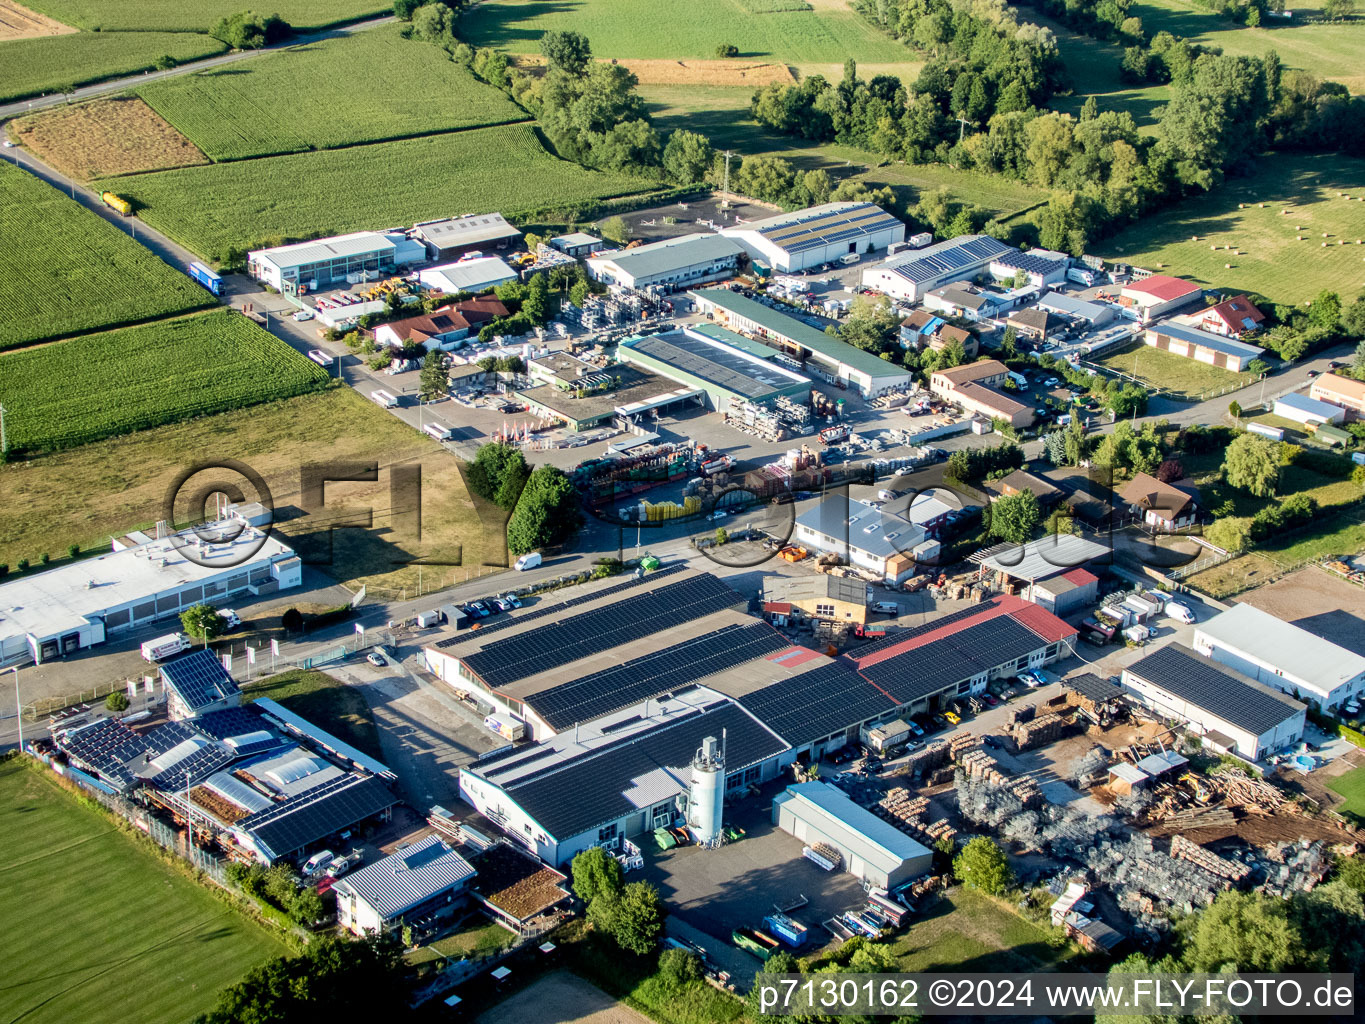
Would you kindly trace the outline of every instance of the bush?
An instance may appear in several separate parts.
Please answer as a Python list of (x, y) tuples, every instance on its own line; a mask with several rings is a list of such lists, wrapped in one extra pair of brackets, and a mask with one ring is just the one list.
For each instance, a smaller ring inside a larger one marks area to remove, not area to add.
[(28, 570), (30, 566), (29, 560), (25, 558), (20, 558), (17, 563), (17, 568), (19, 572), (24, 572)]
[(39, 560), (41, 565), (46, 566), (50, 563), (50, 554), (46, 552), (40, 553)]
[(72, 544), (68, 546), (67, 553), (67, 557), (70, 559), (74, 559), (78, 557), (80, 553), (80, 548), (78, 544)]
[(688, 950), (672, 948), (665, 951), (660, 955), (658, 974), (662, 982), (671, 988), (679, 989), (691, 982), (701, 980), (703, 976), (702, 965), (696, 954)]
[(716, 47), (716, 56), (719, 58), (733, 58), (739, 56), (739, 51), (736, 45), (729, 43), (722, 43)]
[(281, 625), (287, 632), (294, 633), (302, 631), (304, 624), (303, 614), (295, 608), (289, 608), (281, 615)]
[(0, 578), (1, 578), (7, 575), (9, 570), (9, 567), (7, 563), (0, 563)]
[(276, 15), (263, 16), (251, 11), (243, 11), (223, 18), (210, 30), (211, 35), (235, 49), (257, 49), (279, 40), (289, 33), (291, 27)]
[(121, 691), (113, 691), (107, 697), (105, 703), (107, 709), (114, 712), (119, 712), (126, 711), (130, 705), (130, 701), (125, 692)]

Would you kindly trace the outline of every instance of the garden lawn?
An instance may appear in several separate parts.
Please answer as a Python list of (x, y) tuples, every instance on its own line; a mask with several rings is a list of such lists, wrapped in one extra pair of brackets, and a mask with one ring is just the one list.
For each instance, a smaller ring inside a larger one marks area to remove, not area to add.
[(508, 946), (514, 941), (514, 936), (506, 928), (480, 917), (470, 919), (459, 931), (417, 949), (406, 956), (410, 963), (417, 964), (442, 958), (459, 959), (471, 955), (477, 956), (490, 954)]
[[(238, 459), (264, 477), (279, 510), (299, 505), (300, 465), (325, 459), (379, 464), (379, 481), (327, 484), (325, 511), (276, 523), (294, 546), (308, 549), (307, 563), (341, 581), (392, 588), (415, 587), (420, 575), (427, 588), (475, 573), (481, 563), (504, 564), (507, 556), (501, 520), (483, 503), (471, 499), (459, 470), (460, 462), (438, 444), (346, 387), (328, 390), (145, 430), (24, 461), (14, 459), (0, 468), (0, 563), (12, 566), (43, 551), (62, 551), (73, 542), (85, 549), (108, 550), (109, 537), (152, 526), (178, 473), (200, 460)], [(421, 536), (395, 528), (389, 486), (392, 465), (421, 465)], [(373, 529), (331, 529), (332, 515), (372, 509)], [(406, 563), (419, 557), (429, 561), (423, 569)]]
[(148, 1024), (185, 1021), (214, 1007), (219, 991), (265, 960), (288, 952), (273, 937), (120, 831), (105, 814), (82, 804), (44, 773), (16, 760), (0, 764), (0, 832), (6, 837), (4, 857), (0, 865), (0, 902), (9, 909), (10, 924), (0, 938), (7, 978), (0, 990), (0, 1019), (35, 1024), (68, 1024), (79, 1021)]
[(215, 161), (326, 148), (525, 120), (528, 116), (501, 91), (479, 81), (435, 46), (401, 38), (397, 26), (384, 26), (153, 84), (138, 91), (146, 102)]
[(740, 58), (768, 58), (794, 64), (826, 64), (850, 57), (858, 61), (894, 63), (906, 61), (908, 50), (843, 4), (823, 2), (818, 10), (752, 14), (753, 0), (566, 0), (552, 4), (534, 0), (490, 0), (466, 11), (460, 18), (459, 33), (468, 42), (518, 53), (537, 53), (539, 37), (548, 30), (575, 30), (587, 36), (597, 57), (682, 58), (713, 58), (719, 43), (737, 46)]
[(1163, 388), (1177, 395), (1197, 396), (1228, 388), (1240, 388), (1256, 379), (1252, 374), (1234, 372), (1139, 343), (1100, 355), (1091, 360), (1097, 365), (1136, 376), (1156, 387)]
[(977, 892), (960, 887), (950, 891), (914, 921), (905, 935), (894, 941), (894, 949), (900, 960), (899, 970), (907, 972), (927, 972), (998, 971), (1029, 973), (1054, 967), (1070, 954), (1069, 944), (1052, 945), (1048, 932)]
[[(159, 58), (169, 56), (179, 64), (223, 53), (228, 48), (219, 40), (189, 31), (177, 32), (156, 31), (139, 33), (78, 33), (3, 42), (3, 58), (0, 62), (0, 102), (32, 97), (152, 69)], [(100, 5), (112, 10), (115, 5)]]
[(1365, 767), (1358, 767), (1326, 784), (1328, 788), (1344, 797), (1347, 801), (1339, 808), (1342, 812), (1359, 820), (1365, 820)]
[(383, 757), (376, 725), (370, 708), (359, 689), (348, 686), (324, 672), (300, 669), (287, 671), (245, 684), (242, 688), (247, 702), (269, 698), (361, 751), (377, 759)]
[[(0, 247), (0, 350), (51, 338), (176, 314), (213, 304), (217, 300), (187, 276), (173, 269), (108, 222), (27, 172), (0, 161), (0, 223), (4, 223), (4, 245)], [(13, 384), (0, 373), (0, 388)]]
[(91, 335), (0, 356), (0, 403), (5, 404), (10, 444), (15, 451), (32, 452), (65, 448), (198, 416), (243, 407), (324, 388), (330, 379), (327, 372), (236, 311), (220, 309), (207, 313)]
[[(1234, 292), (1256, 292), (1275, 302), (1295, 303), (1310, 299), (1324, 288), (1352, 296), (1365, 286), (1365, 162), (1336, 155), (1277, 154), (1259, 158), (1254, 176), (1231, 179), (1213, 191), (1168, 208), (1097, 246), (1104, 258), (1161, 271)], [(1234, 255), (1225, 245), (1241, 249), (1243, 256)]]
[[(253, 7), (234, 0), (133, 0), (24, 0), (27, 6), (66, 24), (92, 31), (162, 31), (181, 32), (208, 31), (221, 18)], [(314, 29), (389, 13), (389, 6), (378, 0), (275, 0), (253, 8), (263, 13), (276, 14), (296, 29)]]
[(200, 255), (217, 261), (238, 262), (245, 251), (265, 245), (328, 236), (390, 224), (403, 224), (470, 211), (501, 209), (505, 214), (544, 207), (568, 208), (592, 200), (648, 191), (658, 183), (633, 175), (592, 171), (549, 155), (529, 126), (503, 126), (395, 142), (121, 177), (110, 183), (142, 208), (138, 215)]

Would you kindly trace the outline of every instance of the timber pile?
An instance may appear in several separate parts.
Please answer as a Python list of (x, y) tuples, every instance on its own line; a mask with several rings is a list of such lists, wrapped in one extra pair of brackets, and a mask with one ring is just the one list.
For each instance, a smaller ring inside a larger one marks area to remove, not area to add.
[(949, 745), (940, 740), (931, 743), (907, 758), (904, 767), (905, 774), (913, 775), (918, 773), (927, 776), (935, 769), (948, 762), (950, 754)]
[(1230, 771), (1217, 771), (1212, 776), (1228, 803), (1255, 813), (1268, 813), (1285, 805), (1286, 801), (1281, 791), (1273, 785), (1262, 780), (1249, 777)]
[(981, 746), (980, 738), (968, 733), (963, 733), (949, 741), (949, 757), (955, 763), (961, 764), (966, 756)]
[(1063, 731), (1069, 723), (1069, 717), (1062, 714), (1052, 713), (1036, 718), (1032, 722), (1014, 724), (1009, 734), (1018, 751), (1023, 751), (1056, 739)]
[(1215, 807), (1213, 808), (1195, 808), (1175, 813), (1163, 818), (1160, 823), (1165, 829), (1182, 831), (1218, 827), (1231, 827), (1236, 825), (1237, 818), (1232, 811), (1226, 808)]
[(997, 761), (983, 751), (973, 751), (962, 758), (959, 766), (968, 777), (981, 780), (1010, 792), (1026, 808), (1036, 807), (1042, 803), (1042, 794), (1035, 781), (1028, 777), (1019, 778), (1013, 777), (1003, 770)]
[(1171, 838), (1170, 855), (1175, 858), (1191, 862), (1219, 877), (1235, 882), (1240, 881), (1252, 872), (1248, 865), (1222, 857), (1191, 841), (1182, 835), (1176, 835)]
[(944, 837), (952, 839), (957, 832), (944, 820), (926, 823), (925, 818), (929, 810), (929, 801), (923, 797), (910, 797), (909, 792), (902, 787), (895, 787), (887, 792), (883, 799), (872, 809), (878, 816), (930, 846)]

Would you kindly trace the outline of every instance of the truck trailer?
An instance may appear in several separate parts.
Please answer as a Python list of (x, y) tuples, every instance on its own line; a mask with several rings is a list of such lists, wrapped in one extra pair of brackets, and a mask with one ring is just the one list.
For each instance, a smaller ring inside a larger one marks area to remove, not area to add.
[(196, 261), (188, 264), (188, 275), (216, 296), (222, 296), (222, 277), (202, 263)]

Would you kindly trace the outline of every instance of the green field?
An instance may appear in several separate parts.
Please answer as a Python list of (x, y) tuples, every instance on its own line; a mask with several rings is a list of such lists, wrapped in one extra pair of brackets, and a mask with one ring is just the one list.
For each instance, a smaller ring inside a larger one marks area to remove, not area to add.
[(81, 33), (0, 42), (0, 102), (27, 98), (151, 69), (160, 57), (167, 55), (182, 63), (222, 53), (227, 49), (221, 42), (206, 35), (188, 32), (102, 33)]
[(959, 887), (947, 893), (914, 921), (904, 936), (893, 943), (900, 961), (899, 970), (907, 972), (940, 972), (1001, 971), (1029, 973), (1052, 968), (1070, 952), (1068, 945), (1053, 946), (1047, 931), (977, 892)]
[(208, 31), (219, 18), (248, 9), (277, 15), (297, 29), (319, 28), (388, 12), (390, 8), (380, 0), (281, 0), (253, 7), (236, 0), (195, 0), (191, 4), (181, 0), (119, 0), (115, 4), (102, 0), (29, 0), (27, 6), (66, 24), (92, 31), (168, 31), (177, 32)]
[(9, 909), (4, 941), (6, 980), (0, 988), (0, 1019), (35, 1024), (90, 1022), (155, 1024), (187, 1020), (214, 1007), (219, 991), (259, 963), (288, 951), (268, 934), (118, 830), (103, 813), (82, 805), (47, 776), (14, 760), (0, 766), (0, 828), (5, 836), (5, 855), (0, 865), (0, 902)]
[(0, 247), (0, 350), (46, 339), (189, 311), (214, 303), (213, 296), (189, 278), (171, 268), (109, 223), (27, 172), (0, 161), (0, 222), (4, 223), (5, 244)]
[(1340, 809), (1343, 813), (1360, 821), (1365, 820), (1365, 767), (1358, 767), (1326, 784), (1329, 788), (1347, 799)]
[[(1257, 292), (1274, 301), (1294, 303), (1310, 299), (1325, 287), (1352, 296), (1365, 286), (1365, 244), (1357, 244), (1365, 235), (1365, 161), (1334, 155), (1285, 155), (1260, 158), (1255, 176), (1230, 179), (1219, 189), (1169, 208), (1097, 246), (1103, 257), (1173, 274), (1227, 290)], [(1222, 248), (1225, 244), (1240, 248), (1243, 256)], [(1338, 195), (1343, 191), (1352, 197), (1350, 201)]]
[(383, 755), (374, 718), (369, 706), (361, 692), (322, 672), (307, 670), (292, 670), (242, 685), (242, 689), (247, 702), (268, 697), (372, 757), (382, 759)]
[(267, 239), (306, 239), (481, 210), (513, 211), (648, 191), (654, 183), (635, 176), (591, 171), (549, 155), (529, 127), (505, 126), (396, 142), (122, 177), (114, 187), (144, 207), (139, 216), (197, 253), (222, 260), (232, 248), (248, 249)]
[(1324, 78), (1343, 80), (1357, 93), (1365, 86), (1365, 23), (1359, 19), (1347, 24), (1305, 24), (1302, 18), (1317, 15), (1321, 0), (1289, 5), (1297, 17), (1281, 23), (1280, 19), (1267, 18), (1261, 27), (1251, 28), (1181, 0), (1136, 0), (1129, 13), (1140, 18), (1148, 35), (1167, 31), (1202, 45), (1216, 47), (1231, 55), (1260, 57), (1273, 48), (1287, 67), (1304, 69)]
[(840, 63), (847, 57), (870, 62), (897, 62), (907, 60), (907, 49), (845, 6), (826, 2), (817, 10), (754, 15), (750, 3), (734, 0), (571, 0), (549, 3), (538, 0), (488, 0), (460, 16), (459, 35), (475, 45), (498, 47), (515, 53), (537, 53), (539, 37), (548, 30), (575, 30), (588, 36), (595, 56), (626, 58), (714, 58), (718, 43), (735, 44), (743, 58), (769, 58), (789, 63)]
[(139, 90), (139, 96), (215, 161), (327, 148), (525, 120), (528, 116), (501, 91), (480, 82), (434, 46), (401, 39), (395, 26), (368, 30), (191, 75), (161, 81)]
[(1175, 394), (1194, 397), (1225, 388), (1244, 385), (1253, 382), (1254, 376), (1247, 373), (1237, 373), (1139, 343), (1138, 344), (1107, 352), (1090, 361), (1109, 369), (1138, 377), (1156, 387), (1164, 389)]
[(234, 310), (220, 310), (92, 335), (0, 356), (0, 402), (6, 407), (6, 422), (11, 449), (30, 452), (59, 449), (186, 419), (326, 388), (328, 373)]

